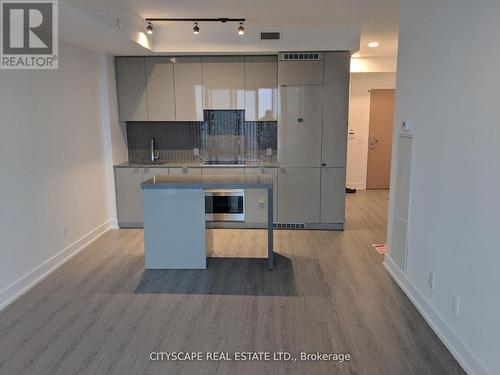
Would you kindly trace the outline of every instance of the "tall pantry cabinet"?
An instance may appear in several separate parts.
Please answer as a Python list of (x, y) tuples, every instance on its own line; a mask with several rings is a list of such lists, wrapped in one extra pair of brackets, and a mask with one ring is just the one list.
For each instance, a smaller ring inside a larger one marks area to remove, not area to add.
[(344, 222), (348, 101), (350, 56), (348, 52), (326, 52), (314, 54), (300, 54), (297, 59), (295, 54), (281, 54), (278, 66), (279, 97), (278, 138), (278, 160), (280, 167), (278, 175), (278, 222), (283, 223), (305, 224), (309, 228), (331, 228), (342, 229)]

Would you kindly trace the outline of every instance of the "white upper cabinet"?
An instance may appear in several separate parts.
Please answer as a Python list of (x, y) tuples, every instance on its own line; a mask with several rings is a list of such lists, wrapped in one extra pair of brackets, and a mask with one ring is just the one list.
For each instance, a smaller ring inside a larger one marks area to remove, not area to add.
[(323, 128), (322, 143), (322, 162), (329, 167), (346, 167), (347, 143), (348, 119), (349, 88), (350, 66), (350, 56), (349, 52), (325, 52), (324, 57), (325, 71), (324, 78)]
[(322, 60), (317, 61), (279, 61), (278, 76), (279, 85), (322, 85), (324, 76), (324, 65)]
[(246, 56), (244, 65), (245, 101), (245, 121), (277, 121), (278, 105), (278, 65), (276, 56)]
[(170, 57), (147, 57), (145, 61), (147, 96), (148, 121), (175, 121), (175, 104), (174, 83), (173, 64)]
[(145, 67), (145, 61), (144, 57), (116, 57), (116, 73), (119, 108), (119, 117), (121, 121), (148, 121)]
[(207, 56), (202, 58), (203, 96), (204, 109), (224, 110), (227, 109), (237, 109), (241, 110), (245, 109), (244, 86), (244, 56)]
[(201, 57), (176, 57), (174, 65), (175, 99), (176, 117), (176, 121), (203, 121), (203, 97), (202, 74), (202, 68)]

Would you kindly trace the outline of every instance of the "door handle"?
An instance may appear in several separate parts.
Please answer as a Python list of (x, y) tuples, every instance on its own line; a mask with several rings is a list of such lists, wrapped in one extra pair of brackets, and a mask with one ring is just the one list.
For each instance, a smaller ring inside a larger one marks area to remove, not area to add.
[(378, 142), (378, 141), (375, 137), (371, 136), (373, 137), (369, 137), (369, 149), (375, 149)]

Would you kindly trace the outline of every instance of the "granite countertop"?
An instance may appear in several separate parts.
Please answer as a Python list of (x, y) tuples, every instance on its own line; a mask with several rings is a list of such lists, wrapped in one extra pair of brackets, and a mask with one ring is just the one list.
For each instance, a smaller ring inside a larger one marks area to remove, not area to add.
[(128, 161), (115, 165), (116, 168), (181, 168), (264, 168), (278, 168), (278, 163), (274, 161), (249, 161), (244, 164), (227, 164), (221, 165), (205, 164), (201, 161), (179, 161), (157, 162), (153, 163), (141, 162), (130, 162)]
[(143, 190), (152, 189), (220, 189), (218, 188), (227, 189), (264, 189), (262, 188), (272, 189), (273, 185), (273, 179), (271, 175), (262, 174), (264, 175), (176, 175), (166, 175), (156, 176), (142, 183), (141, 187)]

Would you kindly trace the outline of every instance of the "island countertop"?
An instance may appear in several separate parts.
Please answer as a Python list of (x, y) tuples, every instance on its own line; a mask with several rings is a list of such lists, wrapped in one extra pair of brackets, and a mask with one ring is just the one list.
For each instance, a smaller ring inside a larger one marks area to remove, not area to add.
[(273, 185), (273, 176), (264, 174), (262, 175), (161, 175), (152, 177), (141, 184), (142, 190), (149, 189), (220, 189), (272, 189)]

